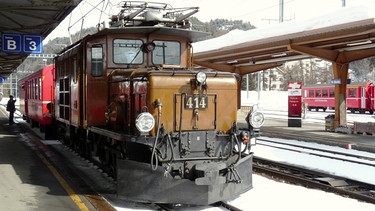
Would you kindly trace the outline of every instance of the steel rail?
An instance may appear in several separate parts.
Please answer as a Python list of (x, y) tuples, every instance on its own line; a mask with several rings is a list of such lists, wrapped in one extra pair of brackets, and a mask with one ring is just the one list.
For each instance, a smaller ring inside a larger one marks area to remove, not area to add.
[[(367, 165), (370, 166), (375, 167), (375, 162), (371, 163), (363, 161), (348, 159), (343, 158), (319, 153), (318, 152), (330, 153), (334, 154), (335, 155), (340, 155), (349, 157), (354, 158), (361, 159), (369, 161), (375, 161), (375, 158), (366, 156), (359, 155), (355, 155), (350, 153), (340, 152), (332, 150), (324, 149), (313, 147), (306, 146), (295, 144), (287, 143), (279, 141), (271, 140), (263, 138), (258, 138), (257, 141), (257, 145), (262, 145), (279, 149), (287, 150), (317, 156), (333, 159), (350, 162), (363, 165)], [(263, 142), (267, 142), (272, 143), (279, 144), (281, 145), (275, 146), (270, 144), (262, 143)], [(312, 150), (317, 151), (317, 152), (315, 152), (301, 151), (304, 149)], [(282, 145), (295, 147), (301, 149), (295, 149), (282, 146)]]
[[(302, 185), (309, 188), (314, 188), (321, 189), (344, 196), (374, 204), (375, 204), (375, 194), (374, 196), (375, 185), (360, 182), (344, 178), (331, 175), (321, 172), (294, 166), (265, 159), (257, 157), (254, 157), (254, 161), (253, 166), (254, 172), (261, 173), (263, 176), (267, 176), (271, 179), (275, 180), (276, 179), (286, 181), (290, 183)], [(318, 178), (331, 178), (336, 180), (340, 180), (344, 181), (348, 185), (335, 186), (325, 183)]]

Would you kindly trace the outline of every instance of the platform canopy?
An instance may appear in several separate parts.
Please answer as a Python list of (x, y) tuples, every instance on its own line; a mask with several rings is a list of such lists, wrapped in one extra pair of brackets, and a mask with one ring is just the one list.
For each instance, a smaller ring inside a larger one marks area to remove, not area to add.
[(306, 20), (296, 21), (292, 21), (276, 24), (269, 27), (256, 29), (245, 31), (236, 30), (220, 37), (195, 43), (193, 44), (194, 50), (194, 64), (222, 71), (231, 72), (236, 72), (242, 75), (278, 66), (287, 61), (299, 60), (314, 57), (323, 59), (329, 61), (335, 61), (339, 53), (348, 52), (356, 52), (360, 55), (351, 54), (352, 60), (356, 60), (375, 55), (375, 8), (367, 7), (348, 7), (333, 11), (329, 14)]
[(194, 64), (196, 65), (221, 71), (237, 73), (243, 75), (279, 66), (288, 61), (298, 60), (310, 58), (318, 58), (332, 62), (334, 79), (338, 79), (343, 83), (335, 85), (335, 114), (334, 127), (343, 126), (347, 126), (346, 115), (346, 90), (348, 75), (348, 71), (350, 62), (370, 57), (375, 56), (375, 9), (373, 6), (361, 7), (349, 7), (332, 11), (328, 14), (303, 21), (293, 21), (281, 23), (267, 28), (263, 28), (245, 31), (233, 31), (220, 37), (204, 41), (198, 42), (193, 45), (194, 53)]
[[(6, 34), (10, 34), (10, 39), (14, 38), (16, 43), (21, 42), (18, 35), (31, 35), (33, 40), (35, 34), (41, 37), (43, 39), (48, 36), (59, 24), (82, 0), (0, 0), (0, 29), (1, 35)], [(23, 61), (28, 55), (27, 53), (15, 53), (7, 51), (3, 52), (4, 43), (2, 37), (4, 36), (0, 36), (0, 43), (1, 47), (0, 56), (0, 76), (7, 76), (13, 72)], [(16, 46), (11, 43), (10, 48)]]

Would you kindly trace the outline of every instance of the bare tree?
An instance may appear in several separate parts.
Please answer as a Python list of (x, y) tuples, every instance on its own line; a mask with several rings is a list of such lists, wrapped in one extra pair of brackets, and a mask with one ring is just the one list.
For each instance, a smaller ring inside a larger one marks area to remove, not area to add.
[(352, 76), (353, 76), (352, 80), (358, 82), (365, 82), (371, 80), (369, 79), (373, 79), (372, 76), (372, 72), (374, 67), (374, 63), (371, 62), (375, 59), (366, 58), (366, 59), (359, 60), (351, 63), (350, 62), (349, 69), (352, 70)]

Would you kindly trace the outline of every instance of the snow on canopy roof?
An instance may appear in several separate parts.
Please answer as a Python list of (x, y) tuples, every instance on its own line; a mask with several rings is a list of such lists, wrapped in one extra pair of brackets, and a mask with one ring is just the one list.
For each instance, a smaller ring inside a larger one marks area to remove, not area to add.
[[(222, 36), (204, 41), (193, 43), (195, 53), (205, 52), (222, 49), (222, 48), (254, 41), (264, 40), (267, 38), (273, 38), (272, 41), (278, 41), (277, 37), (296, 34), (295, 37), (299, 37), (309, 35), (309, 31), (320, 29), (324, 29), (323, 32), (338, 30), (333, 26), (345, 24), (372, 18), (374, 20), (375, 6), (357, 6), (355, 7), (351, 7), (341, 8), (337, 10), (334, 10), (327, 14), (309, 19), (297, 21), (284, 22), (267, 27), (254, 29), (245, 31), (239, 30), (234, 30)], [(266, 39), (269, 43), (270, 39)], [(322, 31), (317, 32), (322, 34)], [(347, 27), (351, 27), (349, 24)], [(301, 32), (305, 32), (302, 35)]]

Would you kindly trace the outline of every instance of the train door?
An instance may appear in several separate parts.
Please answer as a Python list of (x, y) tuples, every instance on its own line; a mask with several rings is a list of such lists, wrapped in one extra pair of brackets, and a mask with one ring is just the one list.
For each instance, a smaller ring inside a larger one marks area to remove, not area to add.
[(366, 85), (366, 95), (368, 99), (369, 103), (369, 108), (370, 114), (373, 114), (375, 110), (375, 87), (373, 83), (372, 82), (368, 82)]
[(99, 126), (106, 125), (105, 110), (108, 103), (108, 86), (106, 70), (106, 44), (104, 40), (97, 39), (99, 40), (91, 40), (86, 46), (86, 88), (85, 93), (86, 97), (85, 106), (86, 109), (85, 114), (86, 126)]
[(19, 105), (20, 111), (26, 118), (28, 115), (28, 81), (26, 80), (22, 82), (19, 85)]
[(367, 108), (366, 109), (366, 104), (368, 105), (368, 103), (366, 103), (366, 89), (365, 87), (361, 86), (359, 90), (357, 91), (360, 91), (361, 101), (360, 106), (361, 104), (361, 109), (362, 109), (366, 110)]
[(77, 63), (78, 63), (77, 55), (76, 51), (75, 53), (70, 60), (69, 63), (71, 73), (70, 74), (70, 101), (70, 112), (71, 110), (70, 117), (71, 125), (78, 127), (80, 123), (80, 118), (79, 111), (80, 113), (79, 89), (80, 89), (78, 80), (79, 70)]

